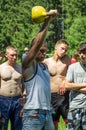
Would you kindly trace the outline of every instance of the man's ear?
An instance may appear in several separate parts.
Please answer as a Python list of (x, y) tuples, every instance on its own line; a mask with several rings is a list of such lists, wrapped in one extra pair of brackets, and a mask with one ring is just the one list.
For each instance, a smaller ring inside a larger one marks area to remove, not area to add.
[(57, 46), (55, 46), (54, 49), (57, 50)]

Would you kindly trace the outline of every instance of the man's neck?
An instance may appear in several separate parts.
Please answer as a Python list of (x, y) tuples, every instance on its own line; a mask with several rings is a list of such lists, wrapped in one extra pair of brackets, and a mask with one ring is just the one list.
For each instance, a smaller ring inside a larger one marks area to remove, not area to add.
[(10, 66), (14, 67), (16, 63), (12, 63), (8, 61), (7, 60), (7, 64)]
[(60, 58), (60, 57), (55, 55), (52, 57), (56, 62), (61, 59)]

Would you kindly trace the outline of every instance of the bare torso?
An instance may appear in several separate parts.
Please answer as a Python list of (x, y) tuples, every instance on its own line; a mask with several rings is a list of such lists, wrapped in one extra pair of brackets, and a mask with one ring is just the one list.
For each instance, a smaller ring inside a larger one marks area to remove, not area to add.
[(22, 81), (21, 83), (22, 77), (22, 70), (20, 66), (19, 64), (18, 66), (17, 62), (14, 67), (11, 66), (6, 63), (8, 62), (6, 62), (0, 65), (0, 95), (4, 96), (8, 96), (12, 97), (17, 96), (22, 94)]
[(66, 73), (69, 65), (70, 63), (70, 58), (67, 56), (65, 56), (61, 59), (60, 59), (57, 61), (54, 60), (53, 57), (49, 58), (44, 60), (44, 63), (46, 63), (48, 67), (50, 74), (51, 88), (51, 92), (53, 93), (54, 92), (58, 92), (58, 88), (61, 83), (65, 80)]

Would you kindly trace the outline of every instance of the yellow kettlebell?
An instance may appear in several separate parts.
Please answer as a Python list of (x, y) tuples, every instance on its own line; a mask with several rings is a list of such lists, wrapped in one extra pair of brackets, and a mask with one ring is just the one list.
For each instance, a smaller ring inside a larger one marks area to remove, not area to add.
[(32, 9), (32, 18), (33, 22), (38, 24), (44, 22), (45, 18), (46, 20), (47, 14), (45, 13), (47, 13), (44, 7), (40, 6), (34, 6)]

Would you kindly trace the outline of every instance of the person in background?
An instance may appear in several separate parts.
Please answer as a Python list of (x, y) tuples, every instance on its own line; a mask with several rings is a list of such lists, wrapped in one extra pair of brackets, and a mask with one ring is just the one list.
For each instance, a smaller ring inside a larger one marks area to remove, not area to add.
[(1, 64), (0, 67), (0, 117), (4, 123), (2, 122), (4, 125), (4, 130), (7, 130), (8, 128), (8, 123), (10, 119), (11, 125), (11, 129), (14, 130), (22, 130), (22, 118), (20, 116), (20, 111), (22, 107), (21, 106), (19, 103), (19, 99), (21, 98), (23, 90), (22, 81), (22, 68), (17, 62), (18, 53), (17, 48), (11, 45), (10, 45), (6, 47), (6, 51), (5, 56), (7, 59), (7, 61)]
[(79, 56), (78, 52), (77, 51), (73, 53), (72, 56), (71, 60), (71, 64), (78, 62)]
[(53, 56), (49, 58), (47, 58), (43, 61), (48, 67), (50, 75), (51, 89), (51, 103), (53, 110), (53, 114), (52, 114), (55, 127), (55, 130), (58, 130), (58, 123), (60, 119), (60, 116), (62, 116), (65, 123), (67, 122), (67, 116), (69, 104), (69, 91), (68, 91), (63, 95), (59, 95), (58, 93), (58, 89), (61, 83), (64, 82), (67, 71), (68, 68), (71, 63), (71, 59), (69, 57), (66, 53), (68, 49), (69, 45), (67, 41), (63, 39), (60, 39), (60, 41), (59, 39), (55, 45), (55, 48)]
[(59, 88), (59, 93), (62, 94), (66, 88), (66, 90), (71, 90), (70, 93), (69, 102), (69, 106), (68, 119), (67, 130), (86, 130), (86, 42), (79, 44), (78, 50), (80, 61), (70, 65), (67, 72), (66, 81), (65, 80), (64, 85), (62, 84)]
[[(23, 122), (23, 126), (22, 130), (54, 130), (54, 126), (51, 113), (51, 104), (50, 106), (51, 100), (50, 83), (50, 77), (47, 66), (41, 62), (45, 59), (47, 48), (47, 44), (45, 40), (46, 35), (48, 27), (50, 23), (57, 15), (57, 10), (51, 10), (48, 12), (52, 14), (48, 17), (46, 19), (43, 24), (41, 29), (37, 35), (34, 39), (32, 43), (31, 48), (29, 51), (29, 55), (27, 55), (27, 56), (23, 62), (22, 67), (23, 65), (23, 71), (24, 83), (26, 94), (26, 102), (24, 105)], [(25, 92), (24, 93), (25, 95)]]
[(27, 47), (24, 48), (24, 53), (22, 55), (22, 62), (28, 54), (29, 52), (29, 48)]

